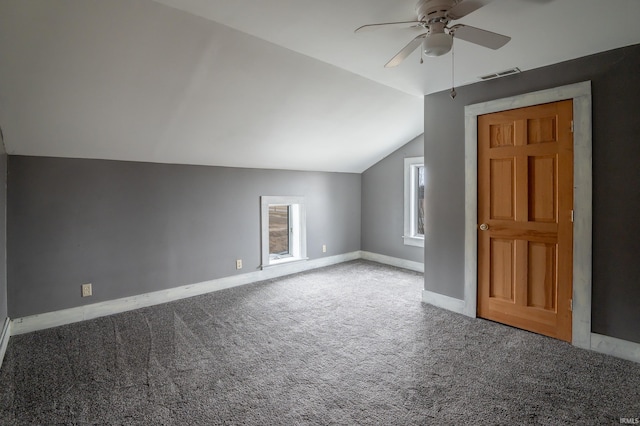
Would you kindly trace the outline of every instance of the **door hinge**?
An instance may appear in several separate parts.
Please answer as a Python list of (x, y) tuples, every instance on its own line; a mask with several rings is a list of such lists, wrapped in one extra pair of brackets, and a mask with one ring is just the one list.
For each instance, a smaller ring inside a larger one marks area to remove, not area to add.
[(572, 134), (574, 131), (574, 122), (575, 121), (571, 120), (571, 128), (570, 130)]
[(573, 299), (570, 299), (569, 302), (569, 309), (572, 313), (573, 309)]
[(574, 220), (574, 210), (571, 210), (571, 221), (573, 224)]

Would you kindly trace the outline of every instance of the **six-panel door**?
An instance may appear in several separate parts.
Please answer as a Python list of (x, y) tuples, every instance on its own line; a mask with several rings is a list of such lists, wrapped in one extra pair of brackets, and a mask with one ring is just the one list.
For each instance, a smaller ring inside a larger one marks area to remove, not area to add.
[(571, 342), (572, 257), (573, 231), (572, 220), (573, 198), (573, 163), (572, 100), (489, 114), (478, 118), (478, 316)]

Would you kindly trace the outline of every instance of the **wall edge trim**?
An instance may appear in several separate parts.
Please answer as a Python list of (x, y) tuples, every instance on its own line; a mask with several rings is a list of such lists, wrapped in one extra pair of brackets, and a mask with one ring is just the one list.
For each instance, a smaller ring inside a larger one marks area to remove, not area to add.
[(259, 282), (292, 274), (361, 258), (359, 250), (348, 253), (310, 260), (305, 262), (297, 262), (244, 274), (230, 276), (153, 292), (91, 304), (18, 318), (11, 320), (11, 335), (17, 335), (106, 316), (169, 302), (248, 284)]
[(465, 315), (465, 300), (455, 298), (427, 290), (423, 290), (422, 295), (422, 302), (432, 305), (436, 307), (448, 310), (457, 313)]
[(1, 368), (4, 358), (8, 344), (11, 333), (11, 321), (9, 317), (7, 317), (4, 322), (2, 329), (0, 333), (0, 366)]
[(365, 260), (373, 261), (391, 266), (397, 267), (414, 271), (424, 273), (424, 263), (417, 262), (395, 257), (380, 254), (367, 251), (361, 251), (361, 258)]
[(640, 343), (637, 343), (608, 336), (602, 335), (595, 333), (591, 333), (591, 345), (590, 349), (597, 352), (635, 362), (640, 363)]

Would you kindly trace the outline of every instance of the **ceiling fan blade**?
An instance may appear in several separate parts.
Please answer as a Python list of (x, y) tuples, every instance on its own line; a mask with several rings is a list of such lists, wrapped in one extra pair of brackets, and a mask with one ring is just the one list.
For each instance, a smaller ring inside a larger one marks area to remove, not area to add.
[(467, 0), (463, 1), (449, 10), (446, 15), (449, 19), (455, 20), (459, 19), (490, 3), (493, 0)]
[(450, 34), (457, 38), (495, 50), (502, 47), (511, 40), (511, 37), (470, 26), (461, 24), (459, 24), (450, 28)]
[(385, 63), (385, 68), (389, 68), (397, 66), (417, 48), (421, 45), (423, 40), (427, 35), (426, 33), (418, 36), (411, 41), (386, 64)]
[(421, 26), (422, 23), (418, 21), (405, 21), (401, 22), (382, 23), (365, 25), (358, 28), (354, 31), (355, 33), (362, 32), (372, 31), (380, 29), (405, 28), (410, 28), (416, 26)]

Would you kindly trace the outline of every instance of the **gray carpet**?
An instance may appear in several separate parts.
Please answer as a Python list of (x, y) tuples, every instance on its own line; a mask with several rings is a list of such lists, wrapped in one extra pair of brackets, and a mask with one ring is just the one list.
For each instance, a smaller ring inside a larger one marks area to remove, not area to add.
[(576, 348), (559, 341), (482, 320), (474, 320), (420, 303), (422, 275), (365, 261), (356, 261), (153, 307), (11, 338), (0, 376), (0, 424), (115, 424), (183, 425), (410, 424), (620, 424), (620, 417), (640, 417), (640, 365)]

